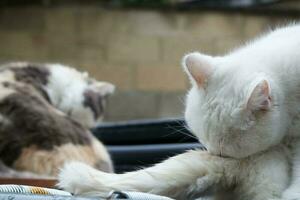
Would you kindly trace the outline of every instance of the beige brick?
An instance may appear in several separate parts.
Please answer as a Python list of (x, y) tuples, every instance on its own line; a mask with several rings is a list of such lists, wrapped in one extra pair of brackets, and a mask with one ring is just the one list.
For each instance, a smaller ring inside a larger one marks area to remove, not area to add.
[(0, 41), (1, 45), (0, 54), (3, 59), (7, 58), (13, 60), (19, 60), (38, 61), (42, 61), (46, 60), (47, 54), (47, 48), (44, 39), (41, 35), (37, 35), (33, 33), (26, 31), (1, 31), (0, 34)]
[(47, 9), (46, 16), (46, 23), (45, 36), (47, 40), (48, 44), (48, 54), (49, 59), (55, 62), (61, 62), (70, 64), (74, 64), (78, 63), (78, 53), (79, 53), (77, 41), (78, 35), (76, 28), (76, 23), (75, 16), (76, 8), (70, 7), (58, 7), (52, 8)]
[(108, 99), (107, 114), (105, 117), (106, 120), (111, 121), (129, 120), (138, 119), (153, 118), (157, 118), (158, 114), (158, 103), (159, 97), (158, 99), (159, 94), (152, 92), (146, 92), (126, 91), (118, 91)]
[(264, 16), (249, 16), (245, 18), (244, 31), (246, 40), (252, 39), (260, 35), (266, 31), (270, 28), (270, 19)]
[(79, 11), (76, 15), (76, 19), (78, 24), (78, 28), (79, 42), (83, 44), (102, 44), (106, 42), (108, 37), (108, 33), (111, 29), (113, 25), (113, 18), (111, 18), (109, 14), (107, 15), (106, 16), (106, 12), (102, 13), (102, 10), (100, 10), (96, 8), (89, 7)]
[(106, 52), (104, 50), (101, 46), (93, 45), (80, 45), (78, 48), (78, 58), (79, 63), (83, 63), (83, 64), (87, 63), (91, 63), (99, 65), (105, 63)]
[(163, 58), (163, 62), (172, 64), (175, 66), (180, 66), (181, 60), (183, 56), (187, 53), (194, 51), (198, 51), (209, 54), (214, 54), (215, 52), (215, 43), (213, 39), (214, 38), (206, 39), (196, 37), (182, 36), (175, 36), (173, 37), (168, 37), (162, 38), (163, 54), (162, 52)]
[(180, 30), (178, 29), (176, 13), (167, 13), (156, 11), (150, 10), (152, 11), (139, 11), (133, 10), (135, 11), (130, 11), (128, 15), (128, 20), (131, 22), (132, 26), (132, 32), (135, 34), (148, 35), (163, 36), (167, 36), (180, 34)]
[(81, 69), (87, 71), (90, 75), (92, 77), (100, 81), (107, 81), (113, 83), (117, 88), (118, 89), (125, 90), (132, 89), (132, 77), (131, 68), (128, 66), (114, 66), (102, 64), (102, 65), (85, 64), (81, 64)]
[(299, 16), (295, 18), (290, 16), (286, 16), (283, 18), (279, 16), (259, 16), (251, 15), (253, 16), (249, 16), (245, 17), (245, 21), (244, 30), (246, 40), (250, 40), (254, 38), (258, 37), (267, 32), (278, 27), (284, 26), (290, 23), (291, 21), (298, 20)]
[(242, 29), (244, 23), (243, 19), (240, 15), (236, 14), (226, 14), (214, 12), (205, 12), (203, 13), (191, 14), (187, 14), (185, 24), (183, 27), (189, 35), (195, 35), (202, 38), (222, 38), (228, 36), (234, 36), (243, 34)]
[(49, 60), (53, 61), (54, 62), (66, 63), (73, 64), (79, 63), (79, 59), (78, 54), (79, 54), (78, 50), (77, 45), (72, 44), (60, 43), (53, 43), (49, 44), (48, 56)]
[(158, 38), (154, 37), (137, 36), (131, 35), (121, 35), (110, 39), (109, 43), (108, 52), (108, 60), (111, 62), (142, 62), (140, 63), (149, 62), (153, 62), (158, 61), (160, 56), (159, 53), (159, 42)]
[(30, 31), (41, 31), (44, 29), (45, 23), (44, 13), (45, 13), (43, 8), (37, 7), (12, 7), (8, 8), (2, 8), (0, 14), (0, 29), (4, 30), (17, 31), (25, 31), (23, 30)]
[(50, 33), (51, 34), (55, 34), (52, 36), (59, 37), (61, 33), (62, 34), (75, 35), (76, 33), (76, 22), (75, 18), (76, 8), (68, 7), (57, 7), (55, 8), (48, 8), (45, 15), (46, 19), (45, 18), (46, 24), (46, 31)]
[(100, 44), (102, 45), (108, 42), (109, 38), (124, 34), (126, 35), (130, 34), (132, 28), (130, 20), (128, 20), (128, 12), (116, 11), (109, 11), (102, 9), (98, 7), (86, 7), (85, 9), (81, 9), (76, 15), (76, 19), (78, 24), (78, 28), (79, 38), (80, 42), (86, 44)]
[(228, 53), (241, 46), (245, 44), (245, 40), (244, 38), (236, 37), (225, 37), (221, 39), (216, 39), (215, 42), (215, 50), (216, 54), (221, 55)]
[(137, 89), (141, 90), (150, 91), (181, 91), (186, 90), (186, 78), (184, 73), (181, 67), (156, 66), (149, 67), (145, 67), (139, 66), (141, 67), (137, 67), (137, 80), (136, 78)]
[(160, 94), (160, 98), (158, 111), (159, 113), (159, 117), (163, 118), (167, 118), (182, 117), (184, 112), (184, 104), (186, 91), (182, 92), (165, 92)]

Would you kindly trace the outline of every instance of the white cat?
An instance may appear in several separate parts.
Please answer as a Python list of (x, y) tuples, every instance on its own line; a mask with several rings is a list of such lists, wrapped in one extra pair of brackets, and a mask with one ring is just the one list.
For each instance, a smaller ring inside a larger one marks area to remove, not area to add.
[[(207, 148), (209, 152), (197, 151), (192, 151), (174, 157), (152, 167), (119, 175), (108, 174), (94, 170), (80, 163), (72, 163), (64, 168), (61, 173), (59, 185), (69, 191), (80, 194), (93, 195), (104, 195), (112, 189), (121, 190), (134, 190), (164, 195), (180, 199), (192, 199), (205, 196), (213, 188), (212, 199), (226, 199), (224, 191), (229, 191), (228, 199), (251, 200), (262, 200), (280, 198), (283, 191), (288, 188), (283, 194), (283, 199), (300, 199), (300, 145), (297, 145), (300, 134), (300, 78), (300, 25), (291, 25), (274, 31), (233, 52), (221, 57), (213, 57), (195, 52), (184, 57), (183, 66), (190, 79), (193, 86), (187, 95), (185, 117), (188, 125), (191, 130)], [(292, 157), (294, 154), (294, 162), (292, 162), (292, 176), (290, 172)]]

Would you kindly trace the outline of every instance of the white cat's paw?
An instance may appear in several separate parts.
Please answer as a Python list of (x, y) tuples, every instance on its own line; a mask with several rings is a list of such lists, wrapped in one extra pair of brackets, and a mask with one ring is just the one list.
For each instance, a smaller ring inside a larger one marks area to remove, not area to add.
[(61, 169), (61, 170), (58, 177), (58, 187), (63, 189), (71, 193), (76, 194), (82, 194), (93, 195), (97, 196), (99, 193), (99, 196), (109, 192), (109, 188), (105, 188), (104, 182), (105, 183), (104, 179), (108, 174), (99, 171), (85, 164), (78, 162), (72, 162), (67, 164)]
[(58, 183), (58, 187), (75, 194), (81, 191), (82, 183), (83, 183), (87, 180), (91, 179), (90, 172), (90, 167), (82, 163), (78, 162), (70, 162), (72, 163), (67, 163), (60, 171), (58, 178), (59, 182)]

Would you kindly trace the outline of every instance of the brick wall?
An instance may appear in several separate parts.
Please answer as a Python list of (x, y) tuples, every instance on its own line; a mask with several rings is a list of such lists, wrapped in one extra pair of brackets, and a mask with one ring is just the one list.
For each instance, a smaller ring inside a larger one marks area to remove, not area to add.
[(22, 7), (0, 8), (0, 62), (21, 60), (41, 62), (58, 62), (71, 65), (89, 72), (96, 78), (114, 83), (118, 89), (117, 93), (110, 99), (106, 119), (109, 121), (148, 118), (173, 117), (182, 116), (184, 96), (189, 84), (180, 66), (181, 57), (187, 52), (198, 50), (215, 55), (222, 54), (231, 49), (236, 47), (273, 26), (285, 23), (296, 18), (278, 15), (274, 16), (269, 16), (250, 14), (240, 14), (236, 12), (210, 12), (206, 11), (190, 12), (131, 10), (108, 10), (100, 7), (90, 6), (61, 6), (57, 7)]

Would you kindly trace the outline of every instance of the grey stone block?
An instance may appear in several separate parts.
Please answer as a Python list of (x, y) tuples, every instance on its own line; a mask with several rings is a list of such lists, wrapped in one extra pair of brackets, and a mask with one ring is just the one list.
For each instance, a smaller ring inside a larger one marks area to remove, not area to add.
[(157, 104), (158, 106), (159, 97), (157, 93), (147, 92), (125, 91), (119, 91), (114, 95), (110, 97), (107, 106), (107, 110), (106, 114), (105, 121), (112, 121), (131, 120), (140, 119), (153, 118), (157, 118), (158, 110)]
[(160, 98), (158, 106), (158, 118), (172, 118), (183, 117), (184, 113), (184, 106), (185, 96), (185, 92), (174, 92), (170, 93), (162, 93), (160, 96)]

